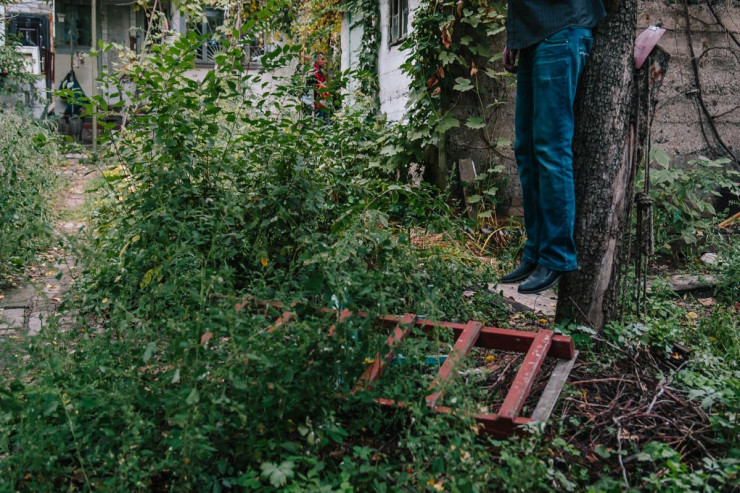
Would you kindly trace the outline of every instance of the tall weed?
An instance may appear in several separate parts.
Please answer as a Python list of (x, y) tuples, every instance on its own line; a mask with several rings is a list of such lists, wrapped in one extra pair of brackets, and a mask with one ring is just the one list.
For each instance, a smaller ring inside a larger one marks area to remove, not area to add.
[(51, 223), (54, 217), (53, 204), (59, 184), (56, 169), (61, 157), (58, 142), (47, 126), (33, 121), (27, 116), (11, 112), (0, 111), (0, 239), (0, 287), (8, 283), (12, 278), (35, 253), (49, 243), (52, 231)]

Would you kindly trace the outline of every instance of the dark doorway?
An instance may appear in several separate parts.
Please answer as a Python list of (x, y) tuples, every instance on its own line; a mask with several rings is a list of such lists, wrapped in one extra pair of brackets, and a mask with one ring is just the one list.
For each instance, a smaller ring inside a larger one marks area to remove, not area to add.
[(47, 90), (51, 90), (53, 85), (54, 75), (54, 54), (52, 50), (52, 44), (50, 32), (50, 20), (49, 15), (41, 14), (11, 14), (8, 19), (8, 34), (18, 38), (21, 43), (26, 46), (34, 46), (38, 47), (46, 83)]

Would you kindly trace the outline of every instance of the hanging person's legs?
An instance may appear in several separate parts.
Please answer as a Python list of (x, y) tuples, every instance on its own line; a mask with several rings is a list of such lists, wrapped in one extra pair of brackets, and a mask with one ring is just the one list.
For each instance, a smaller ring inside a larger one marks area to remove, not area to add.
[(538, 229), (538, 218), (539, 210), (537, 205), (539, 192), (538, 169), (534, 162), (533, 147), (533, 136), (534, 106), (532, 72), (533, 53), (536, 47), (534, 46), (520, 50), (517, 71), (516, 104), (515, 109), (515, 133), (514, 150), (522, 191), (525, 229), (527, 236), (521, 261), (518, 267), (511, 272), (503, 276), (502, 283), (512, 283), (524, 280), (535, 270), (539, 256)]
[(575, 212), (575, 200), (572, 157), (572, 142), (574, 126), (573, 106), (578, 81), (592, 46), (590, 29), (574, 27), (559, 31), (536, 45), (520, 51), (517, 94), (515, 153), (523, 192), (524, 215), (527, 238), (520, 267), (503, 279), (518, 273), (527, 279), (518, 289), (523, 293), (535, 293), (551, 287), (563, 273), (577, 269), (576, 250), (573, 235)]

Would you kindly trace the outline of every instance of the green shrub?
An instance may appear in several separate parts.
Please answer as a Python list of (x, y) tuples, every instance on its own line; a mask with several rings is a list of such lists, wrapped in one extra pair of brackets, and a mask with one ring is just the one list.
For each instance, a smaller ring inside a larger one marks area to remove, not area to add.
[[(729, 167), (730, 158), (722, 158), (714, 160), (703, 157), (690, 161), (685, 167), (671, 166), (665, 152), (658, 150), (650, 155), (656, 165), (650, 169), (650, 196), (653, 201), (655, 246), (658, 252), (669, 254), (678, 254), (683, 249), (692, 247), (704, 237), (712, 225), (718, 222), (711, 198), (720, 196), (720, 190), (724, 190), (736, 196), (740, 194), (740, 174)], [(640, 191), (644, 185), (644, 173), (641, 169), (636, 179), (636, 187)]]
[(48, 245), (51, 235), (51, 222), (54, 216), (52, 207), (58, 185), (56, 166), (61, 158), (56, 138), (47, 127), (19, 114), (0, 111), (0, 238), (0, 286), (6, 284), (17, 271), (40, 249)]
[[(431, 489), (444, 483), (463, 491), (485, 491), (493, 460), (469, 415), (437, 415), (418, 398), (429, 384), (428, 374), (412, 364), (403, 385), (388, 384), (367, 392), (351, 392), (367, 361), (381, 349), (388, 334), (369, 321), (351, 320), (338, 325), (333, 337), (326, 330), (337, 321), (319, 308), (343, 306), (376, 314), (413, 312), (439, 319), (478, 319), (492, 323), (506, 312), (484, 291), (465, 302), (461, 291), (493, 276), (445, 236), (430, 233), (457, 229), (444, 202), (422, 188), (396, 183), (370, 162), (377, 156), (377, 136), (391, 131), (363, 109), (339, 112), (330, 128), (301, 117), (298, 101), (279, 83), (268, 95), (244, 97), (244, 89), (261, 82), (243, 76), (227, 55), (219, 59), (220, 71), (198, 82), (186, 78), (198, 40), (191, 37), (154, 50), (154, 54), (127, 74), (145, 97), (124, 131), (111, 137), (109, 155), (90, 223), (90, 242), (85, 248), (86, 276), (69, 305), (85, 310), (79, 326), (70, 332), (47, 331), (28, 345), (30, 359), (19, 361), (4, 383), (0, 405), (0, 483), (15, 489), (53, 491), (63, 487), (114, 490), (270, 490)], [(298, 303), (293, 323), (273, 327), (281, 311), (234, 310), (245, 297)], [(379, 396), (411, 403), (403, 411), (382, 410), (372, 399)], [(427, 339), (418, 336), (403, 347), (409, 355), (416, 354)], [(466, 395), (459, 395), (461, 411), (475, 409)], [(558, 486), (558, 477), (543, 475), (539, 484)], [(273, 56), (273, 64), (293, 53), (288, 47)], [(419, 246), (427, 236), (432, 245)]]

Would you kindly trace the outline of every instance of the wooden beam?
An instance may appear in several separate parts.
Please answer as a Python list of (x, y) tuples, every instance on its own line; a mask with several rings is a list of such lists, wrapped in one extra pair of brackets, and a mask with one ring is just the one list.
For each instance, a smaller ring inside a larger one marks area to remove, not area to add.
[(498, 413), (499, 417), (503, 419), (513, 420), (519, 414), (530, 391), (539, 370), (543, 362), (546, 357), (552, 341), (552, 331), (546, 330), (542, 330), (537, 333), (533, 342), (522, 364)]
[[(447, 358), (429, 388), (431, 391), (439, 387), (453, 377), (455, 368), (459, 363), (467, 355), (474, 345), (479, 335), (482, 326), (481, 322), (469, 321), (455, 343), (452, 353)], [(426, 397), (427, 406), (434, 407), (442, 394), (439, 389)]]
[(387, 342), (388, 352), (384, 354), (380, 352), (376, 353), (374, 360), (367, 368), (356, 384), (352, 392), (355, 393), (360, 390), (372, 388), (374, 382), (383, 374), (395, 355), (395, 350), (410, 333), (416, 318), (416, 314), (404, 314), (394, 328), (392, 333), (388, 337)]

